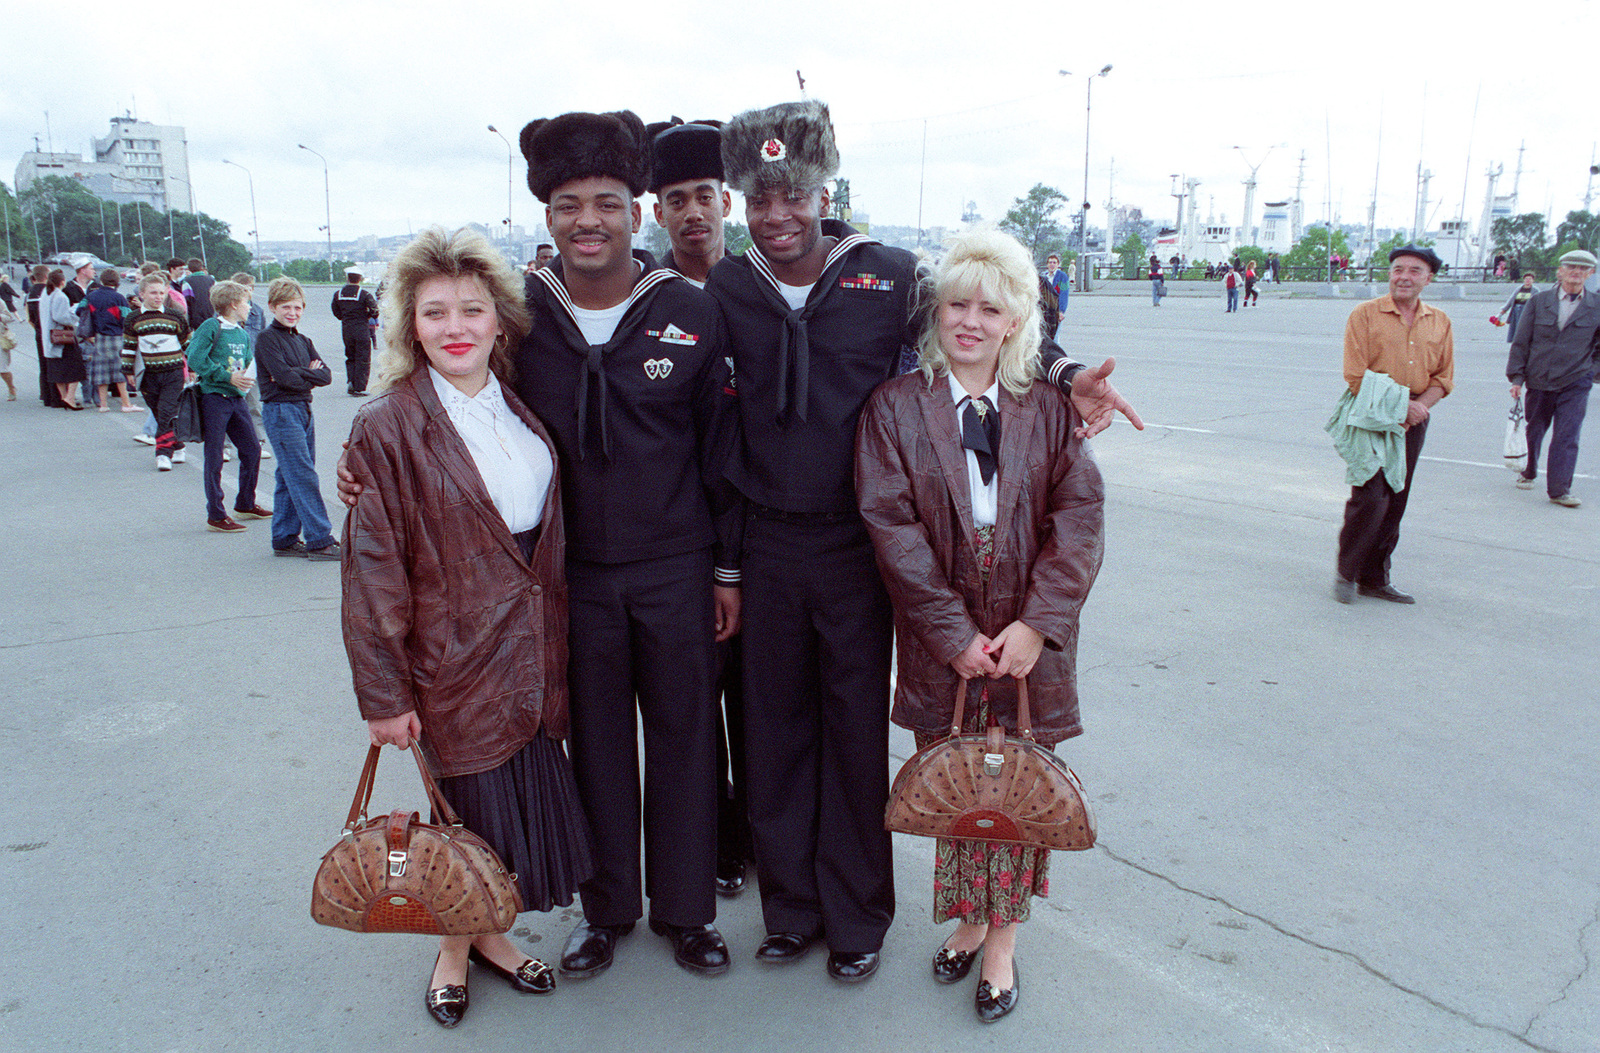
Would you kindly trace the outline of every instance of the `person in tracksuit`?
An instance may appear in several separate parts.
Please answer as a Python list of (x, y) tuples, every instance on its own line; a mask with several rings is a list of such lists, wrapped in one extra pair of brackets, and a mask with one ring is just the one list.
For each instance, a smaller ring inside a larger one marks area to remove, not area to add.
[[(883, 245), (826, 216), (839, 159), (826, 105), (810, 100), (740, 114), (721, 129), (726, 182), (744, 195), (752, 248), (713, 267), (706, 289), (721, 307), (733, 354), (742, 438), (729, 463), (729, 477), (750, 504), (743, 541), (741, 612), (750, 814), (767, 937), (756, 952), (759, 962), (795, 962), (817, 938), (827, 939), (829, 975), (848, 983), (872, 977), (895, 906), (889, 836), (882, 826), (887, 793), (889, 682), (892, 612), (857, 505), (853, 481), (856, 424), (875, 386), (908, 368), (919, 326), (914, 314), (917, 267), (912, 253)], [(1067, 359), (1051, 341), (1043, 362), (1048, 380), (1073, 388), (1088, 434), (1107, 426), (1115, 409), (1138, 419), (1104, 379), (1113, 362), (1091, 371)]]
[(373, 346), (372, 323), (378, 316), (378, 305), (372, 293), (361, 287), (363, 276), (358, 268), (347, 268), (346, 273), (346, 284), (334, 293), (331, 303), (331, 311), (340, 322), (344, 342), (348, 393), (353, 396), (365, 396)]

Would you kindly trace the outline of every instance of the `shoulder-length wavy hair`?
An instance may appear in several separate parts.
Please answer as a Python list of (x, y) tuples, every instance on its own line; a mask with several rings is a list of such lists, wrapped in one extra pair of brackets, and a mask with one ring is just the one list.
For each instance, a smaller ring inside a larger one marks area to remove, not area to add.
[(991, 228), (966, 233), (958, 238), (920, 294), (930, 301), (918, 346), (919, 367), (928, 383), (950, 371), (949, 358), (940, 342), (939, 321), (942, 306), (956, 299), (982, 298), (998, 304), (1016, 325), (1001, 345), (998, 364), (998, 382), (1016, 397), (1027, 393), (1039, 369), (1042, 325), (1039, 303), (1039, 279), (1028, 251), (1012, 236)]
[(376, 386), (381, 391), (402, 381), (427, 362), (417, 334), (415, 313), (419, 286), (432, 277), (478, 278), (494, 304), (502, 336), (491, 351), (488, 365), (498, 379), (507, 383), (513, 374), (510, 349), (518, 345), (531, 327), (521, 281), (484, 236), (466, 227), (447, 234), (440, 226), (426, 229), (397, 254), (387, 270), (380, 310), (385, 336), (385, 350), (379, 355)]

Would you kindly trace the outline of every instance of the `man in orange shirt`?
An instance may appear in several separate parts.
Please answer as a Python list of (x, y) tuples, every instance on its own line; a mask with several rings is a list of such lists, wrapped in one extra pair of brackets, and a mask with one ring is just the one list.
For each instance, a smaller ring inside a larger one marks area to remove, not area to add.
[(1358, 392), (1366, 370), (1386, 374), (1411, 393), (1405, 421), (1405, 486), (1398, 493), (1388, 485), (1381, 470), (1363, 484), (1352, 488), (1339, 538), (1335, 599), (1350, 604), (1356, 594), (1403, 604), (1415, 603), (1414, 598), (1394, 588), (1389, 579), (1390, 558), (1398, 542), (1400, 520), (1404, 514), (1431, 410), (1453, 388), (1453, 339), (1450, 320), (1443, 312), (1422, 302), (1420, 296), (1442, 264), (1433, 250), (1408, 244), (1390, 252), (1389, 294), (1359, 305), (1348, 319), (1345, 337), (1343, 373), (1352, 392)]

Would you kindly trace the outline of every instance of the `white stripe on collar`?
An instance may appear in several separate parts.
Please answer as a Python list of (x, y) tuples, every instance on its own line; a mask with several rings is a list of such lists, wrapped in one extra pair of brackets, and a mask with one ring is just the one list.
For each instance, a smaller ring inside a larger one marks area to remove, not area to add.
[[(840, 239), (826, 257), (822, 271), (826, 271), (834, 262), (859, 246), (865, 244), (881, 244), (878, 240), (857, 232)], [(770, 264), (753, 244), (745, 253), (755, 270), (766, 278), (773, 288), (781, 293), (782, 284), (772, 270)]]
[[(667, 268), (658, 268), (645, 274), (635, 285), (623, 306), (624, 318), (636, 301), (655, 286), (667, 281), (686, 280), (677, 272)], [(551, 268), (543, 268), (533, 273), (534, 277), (545, 285), (577, 326), (578, 320), (575, 306), (563, 282), (555, 276)], [(642, 269), (643, 264), (635, 258), (634, 263)]]

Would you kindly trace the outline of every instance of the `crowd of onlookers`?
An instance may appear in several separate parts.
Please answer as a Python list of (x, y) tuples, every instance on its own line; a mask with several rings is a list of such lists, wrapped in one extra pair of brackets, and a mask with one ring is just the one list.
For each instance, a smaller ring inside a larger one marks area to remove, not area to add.
[[(12, 325), (25, 319), (33, 333), (43, 405), (73, 411), (111, 412), (113, 397), (123, 413), (145, 413), (144, 426), (132, 439), (154, 448), (156, 470), (166, 472), (187, 460), (186, 440), (203, 442), (207, 529), (234, 534), (247, 528), (236, 519), (271, 519), (273, 554), (337, 561), (340, 552), (318, 490), (310, 409), (311, 389), (331, 382), (331, 373), (296, 326), (305, 307), (305, 290), (292, 278), (275, 279), (267, 292), (271, 321), (254, 299), (254, 277), (245, 271), (218, 282), (199, 259), (147, 262), (128, 278), (137, 282), (132, 300), (121, 291), (125, 275), (110, 266), (97, 273), (95, 258), (79, 254), (57, 269), (41, 263), (23, 273), (20, 312), (16, 288), (0, 276), (0, 373), (12, 402), (17, 396), (10, 356), (21, 345)], [(278, 458), (275, 509), (262, 507), (254, 498), (260, 459)], [(240, 458), (239, 485), (231, 516), (223, 507), (221, 465), (232, 457), (230, 442)]]

